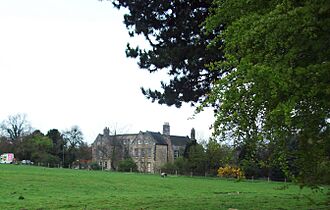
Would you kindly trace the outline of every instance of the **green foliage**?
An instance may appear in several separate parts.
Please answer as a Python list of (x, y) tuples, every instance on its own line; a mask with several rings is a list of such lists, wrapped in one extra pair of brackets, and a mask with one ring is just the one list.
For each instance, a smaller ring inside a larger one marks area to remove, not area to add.
[(170, 162), (165, 164), (161, 167), (161, 171), (166, 173), (169, 174), (175, 174), (178, 170), (177, 165), (176, 167), (175, 163), (170, 163)]
[(100, 165), (96, 162), (91, 162), (89, 165), (90, 169), (93, 170), (101, 170), (102, 169)]
[(60, 161), (59, 157), (55, 156), (45, 152), (34, 152), (36, 153), (32, 153), (31, 158), (36, 164), (38, 163), (42, 163), (44, 165), (49, 164), (53, 167), (54, 165), (59, 163)]
[(210, 139), (206, 146), (206, 158), (208, 170), (210, 174), (216, 175), (217, 171), (220, 166), (224, 166), (228, 164), (233, 164), (234, 162), (234, 151), (230, 146), (223, 144), (219, 144), (216, 140), (212, 139)]
[(102, 169), (100, 165), (96, 162), (91, 162), (89, 165), (90, 169), (93, 170), (101, 170)]
[(118, 170), (118, 171), (127, 172), (136, 172), (137, 170), (137, 166), (135, 162), (134, 162), (132, 158), (128, 158), (126, 159), (125, 159), (121, 161), (119, 161)]
[(188, 174), (190, 173), (189, 168), (188, 160), (186, 158), (182, 157), (178, 157), (174, 162), (174, 167), (172, 168), (176, 169), (178, 174)]
[(187, 167), (189, 171), (189, 173), (192, 172), (196, 175), (204, 175), (206, 170), (206, 159), (205, 150), (202, 145), (198, 144), (196, 141), (192, 141), (187, 145), (184, 154), (185, 159), (186, 157), (187, 163)]
[[(324, 187), (323, 192), (319, 191), (315, 192), (307, 188), (301, 189), (295, 185), (288, 182), (286, 189), (279, 190), (285, 184), (280, 182), (244, 181), (239, 182), (209, 178), (175, 177), (171, 176), (167, 179), (163, 179), (156, 175), (132, 173), (125, 173), (94, 171), (63, 169), (26, 166), (5, 165), (1, 164), (0, 168), (1, 186), (2, 192), (0, 202), (0, 209), (188, 209), (218, 209), (222, 210), (237, 209), (327, 209), (328, 205), (326, 195), (329, 191), (329, 187)], [(18, 200), (21, 196), (24, 200)]]
[[(321, 182), (320, 178), (327, 175), (319, 176), (320, 169), (324, 163), (329, 161), (328, 145), (330, 124), (330, 70), (330, 42), (329, 38), (330, 18), (330, 6), (329, 1), (321, 0), (312, 1), (308, 0), (299, 1), (283, 0), (266, 1), (254, 0), (249, 1), (231, 0), (215, 0), (213, 13), (206, 22), (206, 27), (210, 34), (224, 24), (225, 28), (213, 41), (213, 45), (225, 41), (224, 49), (226, 61), (211, 62), (210, 67), (216, 71), (228, 70), (227, 74), (223, 75), (215, 83), (208, 100), (208, 105), (216, 105), (217, 108), (214, 135), (233, 139), (236, 145), (246, 144), (255, 149), (259, 144), (267, 145), (273, 149), (269, 150), (276, 155), (270, 161), (277, 162), (286, 173), (300, 182), (306, 184), (316, 184)], [(297, 144), (294, 150), (290, 145), (290, 140), (293, 138), (297, 139)], [(290, 172), (290, 165), (297, 168), (298, 173)], [(250, 156), (253, 160), (253, 151)]]
[(218, 77), (219, 73), (215, 71), (210, 71), (205, 65), (212, 61), (222, 59), (224, 55), (215, 48), (205, 48), (208, 44), (215, 36), (211, 34), (202, 33), (201, 25), (205, 20), (208, 15), (212, 0), (195, 1), (183, 0), (162, 1), (158, 0), (140, 0), (136, 1), (122, 0), (113, 0), (114, 4), (117, 8), (125, 8), (128, 13), (124, 15), (124, 22), (131, 36), (139, 35), (143, 35), (150, 44), (149, 49), (141, 49), (138, 47), (131, 47), (128, 43), (126, 53), (128, 57), (137, 58), (140, 68), (146, 69), (150, 72), (160, 71), (166, 71), (170, 77), (169, 83), (161, 82), (162, 91), (146, 89), (142, 88), (142, 92), (147, 98), (162, 104), (173, 105), (180, 107), (183, 102), (197, 102), (204, 99), (211, 86), (212, 81)]
[(60, 160), (63, 156), (64, 148), (64, 142), (65, 144), (62, 134), (56, 129), (52, 129), (47, 132), (46, 136), (52, 140), (52, 147), (51, 154), (58, 157)]
[[(15, 153), (16, 157), (20, 160), (31, 160), (34, 162), (49, 163), (53, 163), (57, 161), (58, 159), (54, 156), (50, 154), (49, 153), (52, 147), (52, 141), (48, 137), (43, 135), (39, 130), (35, 131), (30, 135), (24, 138), (17, 146)], [(46, 161), (51, 161), (52, 162), (48, 162)]]

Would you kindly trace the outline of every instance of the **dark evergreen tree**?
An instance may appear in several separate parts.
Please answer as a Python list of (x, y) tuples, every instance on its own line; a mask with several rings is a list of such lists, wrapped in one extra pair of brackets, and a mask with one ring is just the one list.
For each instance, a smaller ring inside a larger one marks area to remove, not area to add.
[[(128, 57), (138, 58), (140, 68), (153, 72), (161, 70), (167, 71), (170, 78), (170, 83), (161, 82), (163, 91), (141, 88), (144, 95), (153, 102), (157, 101), (161, 104), (174, 105), (179, 108), (183, 102), (190, 102), (193, 104), (204, 100), (212, 82), (219, 77), (220, 71), (211, 71), (205, 66), (213, 61), (223, 60), (223, 55), (218, 47), (207, 48), (207, 46), (216, 34), (205, 34), (202, 25), (209, 13), (212, 1), (210, 0), (202, 0), (192, 1), (184, 0), (162, 1), (140, 0), (136, 1), (126, 0), (117, 0), (112, 3), (118, 8), (126, 8), (130, 12), (124, 16), (124, 22), (131, 36), (138, 35), (142, 35), (149, 41), (150, 49), (141, 49), (138, 47), (131, 47), (128, 43), (126, 53)], [(223, 43), (217, 43), (219, 47)]]
[(56, 156), (61, 159), (63, 159), (64, 147), (64, 142), (63, 135), (56, 129), (52, 129), (48, 131), (46, 136), (52, 140), (52, 144), (53, 144), (51, 152), (51, 154)]

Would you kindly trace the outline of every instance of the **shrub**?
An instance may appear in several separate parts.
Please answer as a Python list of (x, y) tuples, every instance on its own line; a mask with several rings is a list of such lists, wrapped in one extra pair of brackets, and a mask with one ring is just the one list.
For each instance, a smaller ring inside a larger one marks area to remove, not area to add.
[(118, 171), (126, 172), (135, 171), (133, 172), (137, 171), (137, 166), (135, 162), (134, 162), (132, 158), (127, 158), (127, 159), (120, 161), (118, 167)]
[(101, 170), (101, 166), (96, 162), (93, 162), (89, 164), (90, 169), (93, 170)]
[(231, 178), (235, 178), (240, 179), (244, 178), (244, 173), (239, 167), (235, 167), (227, 165), (228, 166), (222, 167), (221, 166), (218, 170), (218, 176), (222, 177)]
[(175, 174), (175, 173), (178, 169), (174, 163), (168, 163), (164, 164), (161, 168), (161, 171), (166, 173), (169, 174)]

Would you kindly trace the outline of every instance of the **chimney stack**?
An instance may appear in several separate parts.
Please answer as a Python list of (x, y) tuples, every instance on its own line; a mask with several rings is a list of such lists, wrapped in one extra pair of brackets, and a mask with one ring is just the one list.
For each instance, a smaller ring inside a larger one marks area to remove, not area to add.
[(108, 137), (110, 133), (110, 129), (107, 127), (105, 127), (103, 131), (103, 135)]
[(193, 127), (191, 130), (191, 140), (196, 140), (195, 137), (195, 129)]
[(165, 122), (163, 126), (163, 135), (171, 136), (170, 135), (170, 126), (168, 122)]

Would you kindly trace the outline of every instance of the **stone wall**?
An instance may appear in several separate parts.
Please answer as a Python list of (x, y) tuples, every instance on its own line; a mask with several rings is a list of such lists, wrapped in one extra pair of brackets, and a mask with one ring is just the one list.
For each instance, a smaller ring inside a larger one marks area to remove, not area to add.
[(166, 145), (155, 145), (155, 172), (159, 172), (160, 169), (162, 165), (164, 165), (168, 160), (168, 146)]

